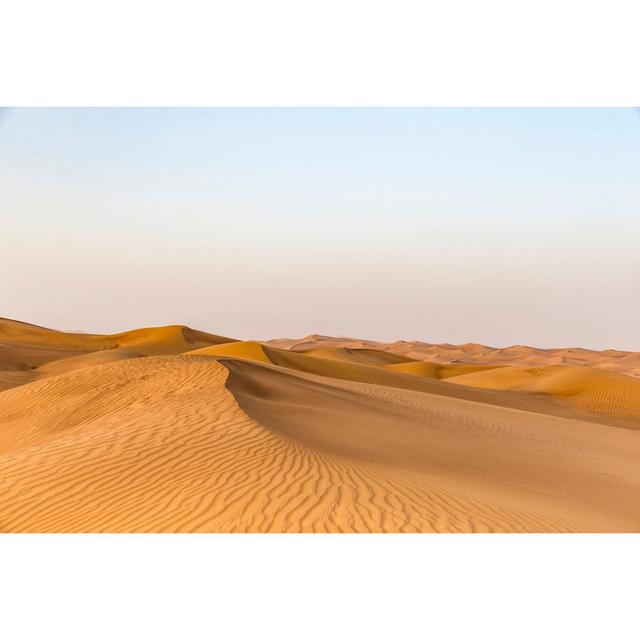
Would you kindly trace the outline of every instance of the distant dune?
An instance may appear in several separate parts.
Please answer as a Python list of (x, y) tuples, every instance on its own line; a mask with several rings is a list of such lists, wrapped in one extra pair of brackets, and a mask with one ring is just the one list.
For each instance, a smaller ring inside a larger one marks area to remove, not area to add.
[(0, 318), (0, 530), (7, 532), (163, 532), (463, 532), (640, 531), (640, 353), (576, 349), (492, 348), (479, 345), (434, 345), (404, 342), (386, 344), (321, 336), (264, 343), (236, 340), (179, 326), (138, 329), (108, 336), (61, 332)]
[[(58, 331), (8, 319), (0, 318), (0, 390), (41, 377), (103, 362), (139, 356), (179, 353), (200, 347), (231, 342), (231, 338), (209, 334), (180, 325), (140, 329), (112, 335), (99, 335)], [(60, 360), (72, 358), (73, 362), (64, 363)]]
[(268, 341), (267, 345), (290, 350), (328, 349), (372, 349), (406, 356), (412, 359), (437, 363), (450, 363), (530, 366), (553, 365), (561, 365), (592, 366), (633, 376), (640, 378), (640, 352), (628, 352), (609, 349), (603, 351), (575, 348), (543, 349), (520, 345), (498, 348), (472, 343), (458, 345), (400, 341), (390, 343), (317, 335), (312, 335), (299, 339), (279, 339)]

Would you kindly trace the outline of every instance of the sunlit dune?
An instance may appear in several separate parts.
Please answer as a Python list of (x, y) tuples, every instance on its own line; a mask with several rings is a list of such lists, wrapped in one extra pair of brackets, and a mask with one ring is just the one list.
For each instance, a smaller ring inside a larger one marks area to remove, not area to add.
[(271, 362), (266, 355), (261, 344), (253, 341), (239, 341), (237, 342), (231, 342), (202, 348), (189, 351), (189, 355), (206, 355), (223, 357), (223, 356), (254, 360), (264, 362)]
[[(182, 353), (194, 349), (233, 341), (232, 339), (203, 332), (179, 325), (139, 329), (111, 335), (86, 334), (75, 332), (63, 332), (0, 317), (0, 390), (47, 375), (69, 371), (98, 363), (138, 356)], [(68, 363), (59, 362), (64, 358), (74, 359)]]
[(193, 532), (451, 532), (640, 531), (640, 388), (638, 354), (577, 349), (546, 350), (519, 346), (498, 350), (474, 344), (456, 346), (401, 342), (390, 344), (313, 335), (300, 340), (240, 341), (176, 325), (100, 335), (56, 331), (10, 320), (0, 320), (0, 531)]
[(610, 419), (621, 419), (640, 428), (640, 380), (624, 375), (591, 367), (584, 367), (555, 365), (547, 367), (505, 367), (458, 376), (450, 382), (485, 389), (498, 389), (541, 394), (563, 400), (588, 413)]

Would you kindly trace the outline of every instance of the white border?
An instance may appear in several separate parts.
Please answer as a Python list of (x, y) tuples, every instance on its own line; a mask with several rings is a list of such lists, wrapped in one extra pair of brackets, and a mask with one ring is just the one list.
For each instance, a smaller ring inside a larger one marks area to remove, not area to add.
[(0, 19), (0, 105), (13, 106), (259, 105), (496, 106), (632, 106), (640, 104), (640, 88), (637, 79), (640, 50), (638, 3), (632, 0), (536, 0), (446, 0), (326, 0), (319, 2), (288, 0), (181, 1), (125, 0), (96, 1), (76, 0), (24, 0), (4, 4)]
[[(11, 106), (265, 105), (540, 106), (632, 106), (640, 104), (638, 10), (636, 1), (501, 0), (379, 1), (326, 0), (314, 3), (290, 0), (215, 2), (24, 0), (3, 4), (0, 16), (0, 104)], [(637, 536), (104, 536), (29, 536), (0, 537), (2, 632), (8, 638), (340, 638), (410, 637), (457, 638), (637, 638), (636, 585), (640, 567)]]
[(27, 638), (225, 638), (303, 638), (324, 640), (328, 638), (494, 638), (517, 639), (564, 638), (625, 640), (638, 637), (636, 584), (640, 569), (637, 537), (632, 535), (334, 535), (99, 535), (7, 535), (0, 539), (2, 626), (11, 640)]

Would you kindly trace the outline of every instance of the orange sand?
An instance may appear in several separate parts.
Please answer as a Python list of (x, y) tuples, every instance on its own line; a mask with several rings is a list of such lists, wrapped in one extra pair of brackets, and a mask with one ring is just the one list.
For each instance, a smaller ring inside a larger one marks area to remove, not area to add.
[(241, 342), (179, 326), (141, 329), (110, 336), (64, 333), (9, 320), (0, 320), (0, 531), (359, 531), (640, 531), (640, 380), (628, 374), (637, 373), (638, 354), (519, 348), (499, 350), (473, 345), (378, 344), (313, 336), (299, 341)]

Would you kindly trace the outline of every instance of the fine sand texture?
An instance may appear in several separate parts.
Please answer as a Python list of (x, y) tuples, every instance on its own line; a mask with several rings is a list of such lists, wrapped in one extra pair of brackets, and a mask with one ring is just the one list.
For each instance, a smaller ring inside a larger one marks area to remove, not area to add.
[[(0, 532), (640, 532), (640, 382), (629, 364), (637, 354), (595, 352), (573, 349), (545, 351), (524, 347), (508, 356), (469, 348), (470, 357), (422, 358), (427, 347), (399, 347), (315, 336), (296, 341), (242, 342), (178, 325), (134, 330), (107, 336), (55, 331), (11, 320), (0, 320)], [(583, 360), (559, 363), (551, 351), (579, 352)], [(532, 364), (532, 351), (548, 353), (549, 361)]]

